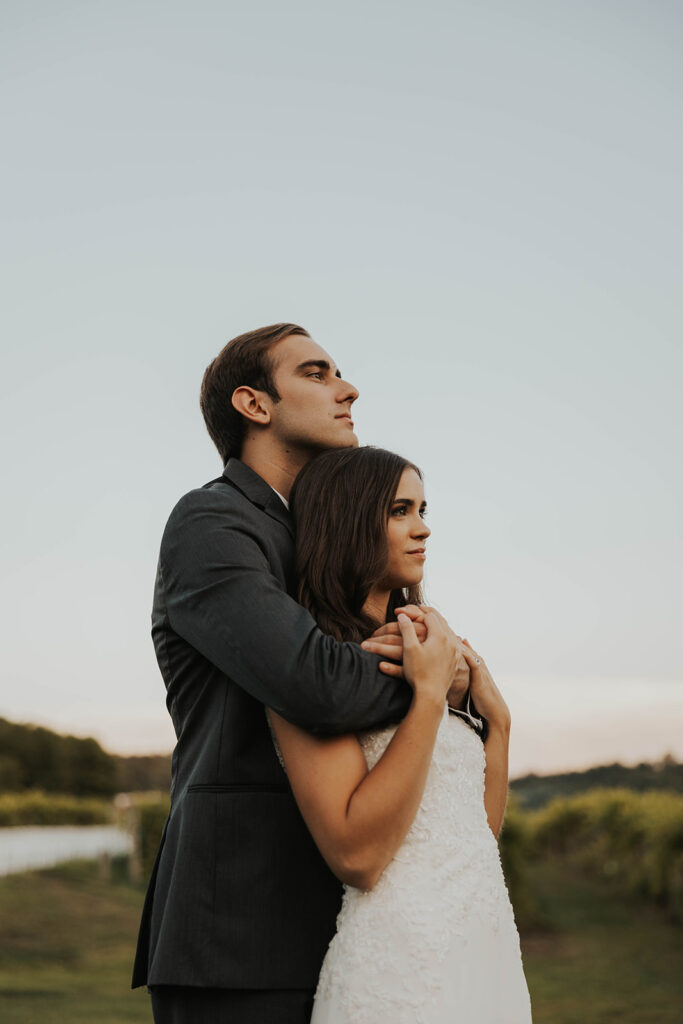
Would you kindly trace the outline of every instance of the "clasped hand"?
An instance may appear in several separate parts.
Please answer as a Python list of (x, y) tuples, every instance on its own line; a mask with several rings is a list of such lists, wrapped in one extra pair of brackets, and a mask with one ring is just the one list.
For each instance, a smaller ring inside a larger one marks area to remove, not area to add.
[[(383, 673), (396, 678), (403, 678), (403, 641), (398, 622), (389, 622), (378, 628), (361, 646), (366, 650), (390, 661), (381, 661), (379, 667)], [(470, 668), (463, 652), (459, 650), (454, 672), (447, 696), (447, 702), (453, 709), (464, 709), (470, 684)], [(415, 605), (407, 605), (400, 608), (401, 613), (406, 614), (412, 621), (419, 641), (423, 643), (427, 636), (427, 628), (425, 624), (425, 616), (426, 608)]]
[[(510, 730), (510, 711), (483, 659), (472, 648), (468, 641), (457, 636), (443, 619), (451, 641), (455, 646), (458, 654), (446, 700), (451, 708), (463, 710), (469, 691), (478, 713), (488, 720), (490, 726), (495, 725)], [(367, 650), (391, 661), (381, 661), (379, 667), (382, 672), (396, 678), (403, 678), (403, 638), (399, 626), (397, 622), (385, 624), (373, 633), (361, 646)], [(425, 606), (408, 605), (396, 610), (408, 616), (412, 621), (416, 636), (422, 644), (426, 638), (428, 632), (424, 617), (431, 610)]]

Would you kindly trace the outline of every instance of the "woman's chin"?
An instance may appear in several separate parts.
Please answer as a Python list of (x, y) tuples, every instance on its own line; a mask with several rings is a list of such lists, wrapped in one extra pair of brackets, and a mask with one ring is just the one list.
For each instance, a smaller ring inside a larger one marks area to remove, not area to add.
[(419, 571), (415, 571), (405, 576), (402, 580), (395, 585), (395, 588), (400, 589), (407, 589), (419, 585), (423, 579), (423, 571), (420, 569)]

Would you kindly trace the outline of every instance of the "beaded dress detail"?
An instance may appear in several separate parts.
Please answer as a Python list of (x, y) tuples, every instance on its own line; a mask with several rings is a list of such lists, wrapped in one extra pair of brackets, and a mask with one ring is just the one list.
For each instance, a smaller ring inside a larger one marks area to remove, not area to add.
[[(485, 752), (480, 738), (464, 721), (445, 710), (435, 743), (432, 761), (419, 811), (400, 848), (371, 891), (362, 891), (346, 884), (335, 935), (330, 944), (320, 974), (311, 1024), (531, 1024), (529, 996), (522, 965), (519, 938), (503, 874), (497, 842), (488, 825), (484, 804)], [(396, 731), (396, 726), (359, 735), (369, 770), (376, 764)]]

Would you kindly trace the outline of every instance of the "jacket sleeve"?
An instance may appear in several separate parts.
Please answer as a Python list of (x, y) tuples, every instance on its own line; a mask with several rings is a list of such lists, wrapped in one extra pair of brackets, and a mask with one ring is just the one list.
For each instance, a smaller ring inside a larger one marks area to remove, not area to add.
[(309, 613), (287, 594), (273, 573), (259, 540), (257, 527), (204, 491), (200, 502), (183, 499), (172, 514), (163, 537), (159, 567), (163, 580), (167, 613), (172, 629), (244, 690), (288, 720), (314, 733), (331, 734), (362, 731), (400, 720), (407, 711), (413, 694), (407, 682), (383, 675), (378, 668), (379, 658), (366, 652), (354, 643), (339, 642), (322, 633)]

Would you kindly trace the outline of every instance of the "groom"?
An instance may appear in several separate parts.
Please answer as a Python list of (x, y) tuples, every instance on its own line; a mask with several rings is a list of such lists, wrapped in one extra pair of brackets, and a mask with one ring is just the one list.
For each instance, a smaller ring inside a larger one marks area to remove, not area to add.
[[(152, 633), (177, 739), (172, 762), (171, 807), (145, 900), (132, 985), (149, 985), (156, 1024), (305, 1024), (309, 1018), (319, 970), (334, 929), (342, 889), (318, 852), (300, 816), (269, 734), (264, 704), (305, 729), (322, 734), (358, 732), (402, 719), (412, 695), (398, 665), (387, 665), (355, 644), (337, 642), (320, 632), (310, 614), (294, 601), (294, 543), (287, 499), (298, 470), (319, 451), (358, 445), (350, 413), (359, 391), (342, 378), (332, 359), (300, 326), (281, 323), (244, 334), (230, 341), (205, 371), (200, 404), (210, 434), (226, 466), (221, 477), (184, 496), (171, 513), (161, 543), (152, 614)], [(466, 669), (453, 682), (460, 700), (467, 686)], [(400, 647), (379, 647), (379, 652), (400, 662)]]

